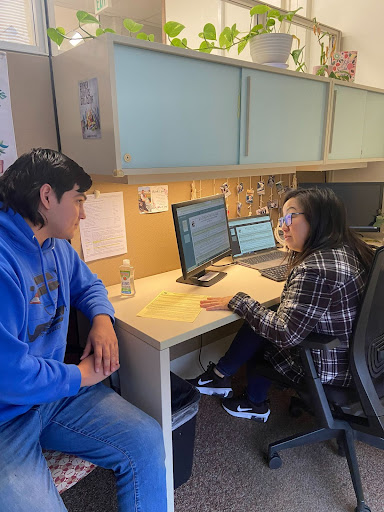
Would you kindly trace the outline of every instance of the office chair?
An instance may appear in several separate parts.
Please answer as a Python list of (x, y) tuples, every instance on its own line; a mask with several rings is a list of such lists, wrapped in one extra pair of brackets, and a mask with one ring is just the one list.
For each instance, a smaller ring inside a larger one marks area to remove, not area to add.
[[(358, 317), (355, 325), (350, 348), (350, 365), (353, 381), (353, 388), (344, 388), (321, 384), (314, 365), (311, 349), (328, 350), (340, 345), (339, 338), (312, 333), (299, 347), (306, 377), (306, 385), (292, 386), (305, 401), (317, 419), (319, 426), (314, 430), (292, 436), (269, 445), (267, 459), (270, 469), (277, 469), (283, 464), (277, 451), (336, 438), (339, 446), (339, 453), (346, 456), (357, 501), (355, 512), (370, 512), (370, 508), (365, 504), (360, 474), (355, 449), (354, 441), (357, 440), (384, 450), (384, 316), (381, 308), (384, 303), (384, 246), (376, 251)], [(266, 363), (256, 367), (255, 371), (285, 386), (289, 384), (285, 378)], [(291, 410), (296, 416), (298, 402), (291, 405)]]
[(43, 450), (43, 454), (46, 460), (54, 482), (57, 489), (60, 494), (62, 493), (77, 483), (94, 470), (97, 466), (76, 456), (57, 451), (49, 450)]

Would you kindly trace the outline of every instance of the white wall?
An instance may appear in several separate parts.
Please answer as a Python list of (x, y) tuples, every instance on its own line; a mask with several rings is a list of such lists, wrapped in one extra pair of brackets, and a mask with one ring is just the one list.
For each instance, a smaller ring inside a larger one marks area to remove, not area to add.
[[(198, 49), (203, 39), (199, 38), (198, 34), (203, 31), (205, 23), (212, 23), (215, 27), (217, 32), (219, 32), (220, 20), (220, 0), (195, 0), (191, 2), (190, 0), (166, 0), (165, 5), (165, 15), (166, 21), (176, 21), (184, 25), (185, 29), (180, 33), (179, 38), (187, 38), (188, 47)], [(216, 50), (211, 53), (222, 54), (220, 50)]]
[(358, 54), (356, 70), (356, 83), (367, 85), (384, 89), (384, 70), (382, 54), (384, 47), (384, 32), (383, 28), (384, 10), (384, 0), (378, 0), (336, 0), (313, 0), (313, 14), (319, 22), (341, 29), (343, 35), (341, 49), (346, 50), (357, 50)]

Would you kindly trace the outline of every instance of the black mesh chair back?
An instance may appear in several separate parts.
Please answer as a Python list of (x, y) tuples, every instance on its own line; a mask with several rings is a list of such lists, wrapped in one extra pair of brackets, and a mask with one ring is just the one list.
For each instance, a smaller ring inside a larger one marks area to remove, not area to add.
[(379, 437), (384, 437), (384, 303), (384, 246), (376, 251), (374, 260), (366, 288), (357, 322), (355, 327), (353, 339), (351, 345), (351, 369), (354, 384), (359, 396), (364, 415), (367, 419), (367, 424), (357, 425), (353, 427)]
[[(340, 452), (345, 454), (348, 464), (357, 502), (355, 512), (371, 512), (365, 501), (354, 443), (357, 440), (383, 450), (384, 446), (384, 265), (384, 246), (376, 251), (350, 345), (350, 367), (354, 386), (347, 388), (343, 388), (322, 384), (315, 368), (312, 355), (313, 349), (328, 350), (340, 345), (340, 341), (335, 337), (312, 333), (298, 346), (305, 371), (307, 391), (310, 396), (311, 409), (317, 419), (318, 427), (311, 431), (295, 435), (270, 444), (267, 459), (271, 469), (278, 469), (282, 463), (278, 451), (336, 438)], [(272, 373), (270, 378), (274, 379)]]

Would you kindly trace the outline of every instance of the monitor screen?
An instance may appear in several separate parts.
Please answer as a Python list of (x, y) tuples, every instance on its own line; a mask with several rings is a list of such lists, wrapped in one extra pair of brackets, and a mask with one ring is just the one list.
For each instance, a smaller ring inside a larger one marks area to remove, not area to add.
[(269, 215), (259, 215), (250, 217), (231, 219), (228, 222), (231, 236), (232, 254), (234, 258), (255, 252), (261, 250), (275, 248), (276, 246), (271, 223)]
[(314, 188), (312, 187), (322, 188), (326, 187), (331, 189), (343, 202), (346, 208), (347, 224), (352, 228), (362, 231), (372, 226), (375, 221), (378, 212), (382, 207), (383, 187), (383, 183), (350, 183), (300, 183), (299, 188)]
[[(222, 194), (175, 204), (171, 204), (182, 270), (184, 279), (203, 275), (206, 267), (231, 253), (225, 198)], [(187, 283), (191, 284), (201, 284), (199, 283)]]

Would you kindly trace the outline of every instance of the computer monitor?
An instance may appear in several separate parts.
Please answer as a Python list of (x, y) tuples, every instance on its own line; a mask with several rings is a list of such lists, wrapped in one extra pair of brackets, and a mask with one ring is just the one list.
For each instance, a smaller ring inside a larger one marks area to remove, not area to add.
[(299, 188), (330, 188), (344, 203), (346, 210), (347, 224), (351, 229), (362, 232), (379, 231), (379, 229), (373, 226), (377, 215), (382, 208), (383, 192), (383, 183), (374, 182), (370, 183), (363, 183), (349, 182), (347, 183), (299, 183)]
[(226, 207), (224, 195), (216, 195), (194, 200), (172, 204), (172, 210), (182, 272), (183, 276), (179, 278), (177, 282), (202, 286), (210, 286), (225, 277), (226, 273), (218, 272), (214, 275), (204, 272), (206, 268), (222, 258), (231, 254), (230, 238), (227, 217)]

